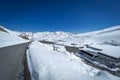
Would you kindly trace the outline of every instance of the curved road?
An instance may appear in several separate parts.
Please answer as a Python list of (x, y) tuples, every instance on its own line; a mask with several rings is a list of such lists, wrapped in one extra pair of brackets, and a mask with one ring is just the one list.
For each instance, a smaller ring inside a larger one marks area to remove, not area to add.
[[(27, 69), (26, 65), (27, 67), (27, 62), (25, 56), (26, 50), (30, 42), (25, 42), (27, 43), (18, 44), (14, 45), (1, 48), (0, 49), (0, 80), (27, 80), (27, 78), (22, 76), (27, 75), (26, 72), (27, 74), (29, 72), (25, 71), (26, 73), (25, 73), (24, 72), (24, 68)], [(25, 64), (25, 68), (24, 66)]]

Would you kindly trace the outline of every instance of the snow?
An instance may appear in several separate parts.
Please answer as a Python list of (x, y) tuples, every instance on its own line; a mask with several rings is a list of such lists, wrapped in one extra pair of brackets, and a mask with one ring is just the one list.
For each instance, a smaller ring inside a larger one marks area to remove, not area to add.
[(27, 56), (29, 67), (31, 74), (32, 80), (120, 80), (120, 78), (113, 76), (112, 75), (105, 72), (103, 72), (97, 69), (87, 65), (82, 62), (80, 58), (77, 57), (73, 54), (68, 53), (65, 49), (62, 48), (62, 52), (61, 50), (59, 51), (54, 51), (52, 47), (52, 45), (43, 44), (39, 43), (41, 42), (35, 41), (33, 42), (32, 42), (27, 51)]
[[(93, 44), (89, 45), (92, 47), (94, 47), (100, 49), (102, 49), (102, 51), (98, 51), (105, 54), (106, 54), (110, 56), (112, 56), (116, 58), (120, 58), (120, 54), (119, 53), (120, 51), (120, 47), (116, 46), (105, 45)], [(90, 50), (92, 49), (86, 48), (85, 47), (86, 50)]]
[[(20, 37), (17, 36), (20, 34), (26, 34), (26, 36), (30, 39), (34, 41), (29, 45), (29, 49), (27, 51), (27, 56), (29, 67), (30, 72), (31, 74), (32, 80), (120, 80), (120, 78), (112, 75), (106, 72), (102, 71), (90, 66), (85, 64), (80, 58), (71, 53), (67, 52), (63, 46), (55, 45), (56, 48), (57, 46), (57, 50), (55, 52), (53, 49), (53, 45), (51, 45), (43, 44), (37, 41), (42, 40), (43, 40), (55, 42), (57, 44), (61, 44), (69, 46), (84, 47), (82, 46), (87, 45), (101, 49), (103, 50), (98, 52), (101, 52), (108, 55), (119, 58), (120, 56), (119, 51), (120, 53), (120, 26), (117, 26), (109, 28), (102, 30), (91, 32), (81, 34), (77, 34), (66, 32), (59, 31), (55, 32), (39, 32), (35, 33), (29, 32), (18, 32), (12, 31), (1, 26), (0, 27), (3, 28), (6, 32), (0, 31), (0, 47), (3, 47), (21, 43), (28, 42), (28, 40), (25, 40)], [(83, 49), (87, 49), (89, 48), (85, 48)]]
[[(9, 30), (8, 29), (4, 28), (7, 32), (0, 31), (0, 47), (10, 46), (10, 45), (19, 44), (19, 43), (25, 43), (25, 42), (28, 42), (28, 40), (25, 40), (17, 36), (17, 33), (13, 31)], [(3, 27), (0, 26), (2, 29)], [(8, 32), (8, 33), (7, 33)]]
[(69, 46), (73, 46), (72, 44), (76, 44), (74, 46), (79, 47), (83, 45), (82, 44), (84, 41), (85, 40), (83, 36), (82, 37), (70, 36), (71, 37), (67, 37), (60, 39), (63, 41), (56, 41), (56, 43), (61, 44), (63, 44)]
[(101, 44), (116, 45), (120, 46), (120, 26), (115, 26), (113, 27), (112, 27), (105, 29), (97, 31), (80, 34), (77, 34), (65, 32), (59, 32), (61, 31), (55, 32), (42, 32), (34, 33), (33, 38), (35, 40), (44, 40), (56, 42), (56, 43), (61, 44), (67, 45), (71, 46), (72, 43), (77, 44), (73, 46), (83, 46), (85, 44), (91, 44), (96, 43), (94, 44), (98, 43)]
[(93, 36), (102, 34), (107, 33), (115, 32), (116, 31), (120, 31), (120, 25), (116, 26), (115, 26), (104, 29), (96, 31), (83, 33), (84, 34), (77, 34), (81, 36), (81, 35), (84, 36), (82, 35), (87, 36)]
[(109, 32), (111, 33), (106, 33), (99, 35), (95, 36), (92, 38), (90, 38), (97, 41), (98, 42), (102, 42), (100, 43), (111, 41), (112, 40), (117, 41), (118, 44), (120, 44), (120, 40), (119, 42), (120, 38), (120, 29), (119, 31)]
[(39, 32), (35, 33), (33, 37), (35, 41), (36, 40), (43, 40), (54, 41), (59, 40), (66, 37), (74, 35), (74, 34), (67, 32), (58, 31), (56, 32), (51, 32), (47, 31), (49, 32)]
[[(30, 45), (28, 50), (27, 51), (29, 67), (30, 69), (32, 80), (120, 80), (120, 78), (112, 75), (108, 73), (97, 69), (83, 63), (81, 59), (77, 57), (73, 54), (71, 54), (65, 50), (63, 46), (55, 45), (58, 49), (57, 51), (53, 51), (52, 45), (42, 44), (36, 41)], [(120, 26), (114, 26), (116, 27), (108, 28), (103, 30), (81, 34), (76, 34), (61, 32), (44, 32), (34, 33), (33, 38), (33, 40), (44, 40), (49, 41), (56, 42), (56, 44), (61, 44), (69, 46), (72, 46), (81, 47), (85, 45), (89, 45), (103, 50), (101, 52), (114, 57), (119, 57), (120, 48), (119, 43), (120, 45)], [(75, 44), (76, 45), (71, 45), (71, 44)], [(85, 49), (87, 49), (86, 47)]]
[[(84, 40), (82, 44), (84, 45), (88, 45), (96, 48), (102, 49), (102, 51), (98, 51), (108, 55), (118, 58), (120, 58), (120, 53), (119, 55), (120, 49), (120, 26), (116, 26), (114, 27), (109, 28), (102, 30), (93, 32), (82, 34), (80, 35), (83, 36), (83, 35), (90, 36)], [(87, 50), (89, 49), (87, 48), (86, 48)]]

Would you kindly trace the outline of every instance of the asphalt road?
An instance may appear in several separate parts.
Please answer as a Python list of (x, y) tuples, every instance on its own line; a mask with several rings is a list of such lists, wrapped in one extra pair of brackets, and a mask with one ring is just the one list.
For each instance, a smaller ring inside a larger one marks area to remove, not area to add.
[(24, 67), (26, 70), (27, 68), (23, 66), (28, 63), (24, 62), (26, 61), (25, 58), (26, 60), (25, 56), (26, 57), (25, 55), (27, 47), (28, 47), (29, 43), (29, 42), (25, 43), (19, 44), (14, 45), (1, 48), (0, 49), (0, 80), (23, 80), (26, 78), (22, 77), (25, 75), (24, 71)]

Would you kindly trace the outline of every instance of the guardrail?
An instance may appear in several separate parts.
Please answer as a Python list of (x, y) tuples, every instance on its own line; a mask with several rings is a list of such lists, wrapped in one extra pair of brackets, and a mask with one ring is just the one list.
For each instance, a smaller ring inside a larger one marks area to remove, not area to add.
[[(117, 60), (115, 59), (116, 61), (114, 61), (114, 59), (112, 57), (106, 56), (106, 57), (108, 57), (108, 58), (105, 58), (105, 55), (99, 53), (98, 54), (101, 54), (97, 56), (100, 57), (100, 59), (96, 57), (96, 55), (94, 56), (93, 54), (95, 54), (88, 51), (80, 50), (80, 52), (76, 54), (78, 57), (82, 58), (83, 62), (91, 66), (95, 67), (95, 68), (98, 68), (98, 69), (106, 71), (114, 75), (120, 77), (120, 66), (118, 67), (115, 64), (119, 63), (117, 62)], [(103, 60), (102, 57), (100, 57), (100, 55), (103, 55), (104, 57), (103, 57)], [(117, 70), (114, 70), (114, 68), (118, 68)], [(110, 67), (109, 66), (114, 67), (110, 69)], [(110, 58), (110, 60), (107, 59)], [(96, 62), (98, 62), (96, 63)], [(100, 63), (102, 63), (100, 64)], [(101, 64), (103, 64), (101, 65)], [(103, 66), (103, 65), (105, 65)], [(104, 59), (105, 58), (105, 59)]]
[(55, 45), (64, 46), (66, 50), (67, 51), (71, 53), (78, 53), (79, 52), (79, 48), (81, 47), (76, 47), (64, 45), (65, 44), (60, 44), (50, 41), (46, 41), (42, 40), (44, 41), (38, 41), (44, 44), (52, 44), (53, 46), (53, 50), (57, 50), (57, 47), (56, 49)]
[[(62, 44), (56, 44), (55, 42), (47, 41), (40, 41), (41, 43), (48, 44), (53, 44), (53, 50), (57, 50), (56, 49), (54, 45), (57, 45), (64, 46), (66, 50), (67, 51), (71, 53), (73, 53), (77, 56), (82, 58), (84, 63), (88, 64), (89, 65), (99, 69), (102, 70), (106, 71), (116, 76), (120, 77), (120, 70), (114, 71), (111, 70), (105, 67), (100, 66), (91, 62), (90, 63), (91, 59), (95, 61), (96, 59), (94, 57), (95, 53), (90, 51), (86, 51), (82, 50), (79, 49), (84, 47), (77, 47), (69, 46)], [(102, 51), (102, 49), (101, 49), (87, 45), (86, 46), (86, 47), (97, 51)], [(108, 57), (114, 60), (114, 59), (116, 60), (118, 60), (113, 57), (106, 55), (102, 53), (98, 52), (98, 54)], [(81, 53), (82, 55), (82, 52), (86, 57), (80, 55)], [(87, 53), (87, 55), (85, 54), (84, 53)], [(77, 53), (77, 54), (76, 55), (76, 53)], [(83, 59), (83, 57), (84, 57), (84, 58)], [(108, 60), (107, 59), (107, 61), (108, 61)]]

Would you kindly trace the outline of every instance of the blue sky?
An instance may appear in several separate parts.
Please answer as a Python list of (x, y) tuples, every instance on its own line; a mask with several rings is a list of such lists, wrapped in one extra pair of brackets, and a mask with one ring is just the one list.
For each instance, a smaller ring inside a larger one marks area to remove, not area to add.
[(73, 32), (77, 32), (81, 33), (91, 31), (102, 29), (113, 26), (120, 25), (120, 0), (0, 0), (0, 25), (5, 26), (6, 28), (18, 31), (30, 31), (34, 32), (43, 31), (60, 31)]

